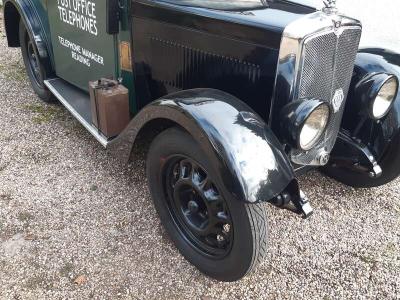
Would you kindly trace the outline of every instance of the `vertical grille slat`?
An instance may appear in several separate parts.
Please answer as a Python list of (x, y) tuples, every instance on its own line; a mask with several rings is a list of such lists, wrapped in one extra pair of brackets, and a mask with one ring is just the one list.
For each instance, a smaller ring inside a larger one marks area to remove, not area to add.
[[(345, 99), (347, 98), (356, 56), (361, 36), (361, 27), (343, 27), (340, 35), (332, 30), (320, 33), (310, 37), (305, 40), (303, 46), (297, 88), (297, 98), (316, 98), (331, 103), (336, 91), (342, 88)], [(291, 154), (292, 161), (298, 164), (305, 165), (317, 165), (320, 163), (315, 161), (320, 151), (324, 150), (330, 152), (334, 146), (340, 127), (345, 105), (345, 100), (338, 111), (332, 116), (325, 135), (318, 145), (311, 150), (306, 152), (301, 150), (293, 150)]]

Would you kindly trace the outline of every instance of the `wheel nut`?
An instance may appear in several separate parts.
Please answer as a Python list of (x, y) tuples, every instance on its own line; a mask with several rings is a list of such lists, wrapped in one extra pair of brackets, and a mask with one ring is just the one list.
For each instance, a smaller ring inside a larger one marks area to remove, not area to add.
[(189, 201), (188, 206), (189, 211), (192, 213), (197, 213), (199, 209), (199, 208), (198, 204), (194, 201), (192, 200), (193, 201)]
[(217, 241), (219, 242), (223, 242), (224, 241), (224, 237), (221, 235), (217, 235)]
[(230, 230), (230, 225), (229, 224), (225, 224), (224, 226), (223, 224), (223, 228), (224, 232), (228, 233)]

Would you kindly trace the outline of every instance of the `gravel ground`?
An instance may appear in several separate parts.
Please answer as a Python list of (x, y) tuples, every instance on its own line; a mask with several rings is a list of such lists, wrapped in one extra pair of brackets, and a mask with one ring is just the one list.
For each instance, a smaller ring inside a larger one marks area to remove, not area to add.
[[(270, 207), (269, 212), (270, 247), (267, 261), (253, 274), (236, 283), (221, 283), (205, 277), (179, 255), (162, 228), (151, 203), (145, 180), (143, 154), (138, 149), (139, 159), (126, 168), (110, 157), (94, 139), (59, 105), (46, 105), (41, 103), (32, 91), (27, 81), (19, 51), (7, 49), (3, 32), (1, 32), (0, 47), (0, 299), (88, 299), (241, 299), (334, 299), (353, 298), (400, 299), (400, 194), (398, 180), (384, 187), (367, 190), (356, 190), (342, 185), (317, 173), (312, 173), (300, 179), (302, 186), (312, 202), (316, 212), (310, 220), (304, 220), (287, 212)], [(357, 8), (376, 1), (354, 0), (342, 7), (365, 21), (371, 13)], [(389, 14), (396, 12), (394, 1), (380, 0), (392, 6), (387, 10), (380, 6), (374, 7), (374, 12), (389, 21)], [(371, 40), (382, 32), (371, 30), (371, 24), (366, 36)], [(383, 39), (398, 48), (399, 43), (388, 36)]]

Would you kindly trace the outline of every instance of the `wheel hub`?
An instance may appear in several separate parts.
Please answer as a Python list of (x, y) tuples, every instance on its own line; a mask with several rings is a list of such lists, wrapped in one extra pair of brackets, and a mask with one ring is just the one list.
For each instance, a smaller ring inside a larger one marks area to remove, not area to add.
[(200, 165), (191, 159), (180, 157), (175, 157), (167, 160), (165, 177), (166, 183), (165, 187), (167, 196), (169, 210), (181, 232), (191, 244), (206, 255), (219, 256), (225, 255), (230, 251), (233, 238), (233, 228), (227, 204), (218, 191), (211, 179)]
[(186, 224), (188, 226), (193, 230), (198, 233), (202, 232), (207, 229), (210, 222), (209, 218), (210, 212), (206, 202), (201, 195), (201, 191), (197, 191), (195, 187), (191, 181), (186, 181), (178, 180), (178, 182), (175, 186), (174, 191), (175, 201), (180, 213), (182, 218)]
[(36, 53), (34, 44), (33, 43), (29, 38), (29, 36), (27, 36), (27, 51), (30, 68), (37, 84), (41, 86), (42, 78), (42, 77), (39, 64), (39, 60)]

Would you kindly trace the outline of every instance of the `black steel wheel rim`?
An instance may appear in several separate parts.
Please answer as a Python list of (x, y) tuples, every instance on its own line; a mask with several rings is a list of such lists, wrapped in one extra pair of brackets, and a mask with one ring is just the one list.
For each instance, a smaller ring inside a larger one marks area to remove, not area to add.
[(216, 258), (221, 258), (225, 256), (230, 252), (233, 242), (233, 226), (227, 203), (216, 187), (216, 186), (202, 166), (190, 158), (179, 155), (175, 155), (167, 159), (163, 169), (163, 175), (167, 206), (170, 214), (179, 232), (191, 246), (204, 255)]
[(42, 76), (40, 68), (39, 60), (36, 52), (34, 43), (31, 40), (28, 34), (26, 35), (27, 55), (30, 70), (35, 80), (36, 84), (42, 87), (43, 87), (42, 82)]

